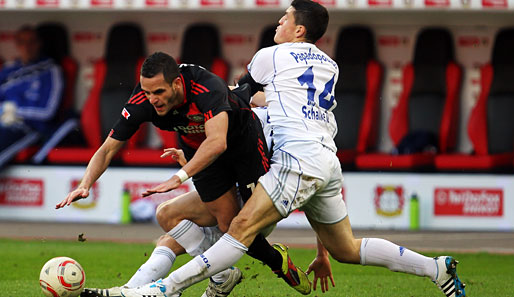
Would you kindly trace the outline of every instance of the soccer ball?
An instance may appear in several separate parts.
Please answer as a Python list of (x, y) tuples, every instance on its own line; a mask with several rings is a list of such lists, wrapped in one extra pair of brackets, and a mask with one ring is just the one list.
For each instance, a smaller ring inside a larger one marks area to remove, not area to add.
[(75, 297), (80, 295), (84, 287), (85, 281), (85, 272), (78, 262), (68, 257), (58, 257), (50, 259), (48, 262), (46, 262), (41, 271), (39, 282), (45, 296), (52, 297)]

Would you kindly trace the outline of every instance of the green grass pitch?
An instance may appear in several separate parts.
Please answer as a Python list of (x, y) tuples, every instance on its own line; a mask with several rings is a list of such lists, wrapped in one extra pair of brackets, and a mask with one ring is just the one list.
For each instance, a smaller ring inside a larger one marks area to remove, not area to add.
[[(86, 271), (86, 287), (109, 287), (124, 284), (153, 251), (153, 244), (96, 242), (44, 241), (28, 241), (0, 239), (0, 297), (32, 297), (43, 296), (38, 281), (40, 270), (44, 263), (52, 257), (67, 256), (79, 261)], [(336, 286), (323, 295), (319, 288), (309, 296), (423, 296), (443, 296), (434, 285), (426, 278), (391, 272), (385, 268), (367, 267), (356, 265), (339, 264), (334, 261), (332, 265)], [(460, 261), (458, 268), (460, 278), (467, 284), (466, 290), (467, 296), (514, 296), (514, 255), (502, 255), (482, 253), (451, 254)], [(231, 296), (237, 297), (266, 296), (284, 297), (289, 296), (302, 296), (273, 275), (269, 269), (250, 257), (244, 256), (237, 265), (243, 271), (244, 279), (234, 290)], [(315, 250), (305, 249), (290, 249), (292, 260), (305, 270), (315, 255)], [(207, 285), (205, 281), (188, 289), (182, 296), (186, 297), (200, 297)], [(188, 255), (178, 257), (174, 267), (178, 267), (190, 259)], [(429, 253), (430, 257), (438, 254)]]

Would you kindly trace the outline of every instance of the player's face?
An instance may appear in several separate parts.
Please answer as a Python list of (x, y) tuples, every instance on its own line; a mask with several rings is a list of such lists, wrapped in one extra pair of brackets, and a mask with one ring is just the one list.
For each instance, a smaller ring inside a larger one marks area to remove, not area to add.
[(24, 64), (33, 61), (38, 57), (40, 48), (40, 44), (35, 31), (23, 31), (18, 33), (16, 37), (16, 45), (20, 58)]
[(297, 29), (295, 22), (294, 13), (295, 10), (291, 5), (279, 21), (274, 38), (274, 41), (278, 44), (289, 42), (293, 42), (295, 40)]
[(176, 78), (171, 85), (166, 82), (162, 73), (160, 73), (151, 78), (140, 76), (141, 87), (149, 101), (153, 106), (159, 116), (164, 116), (174, 107), (183, 102), (183, 96), (181, 90), (182, 89), (180, 78)]

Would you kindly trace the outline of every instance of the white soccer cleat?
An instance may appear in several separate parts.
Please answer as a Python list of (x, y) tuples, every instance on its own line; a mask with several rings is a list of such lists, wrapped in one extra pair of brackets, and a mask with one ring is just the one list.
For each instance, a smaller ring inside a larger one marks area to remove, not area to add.
[(125, 288), (121, 290), (121, 296), (124, 297), (180, 297), (182, 293), (166, 294), (166, 287), (161, 279), (157, 281), (152, 283), (151, 283), (135, 288)]
[(210, 279), (209, 284), (207, 288), (202, 297), (225, 297), (229, 295), (235, 286), (241, 282), (242, 278), (242, 274), (240, 270), (236, 267), (232, 267), (230, 274), (228, 278), (225, 282), (221, 283), (217, 283)]
[(449, 256), (442, 256), (434, 258), (436, 264), (437, 270), (437, 274), (436, 278), (434, 282), (443, 293), (448, 297), (465, 297), (465, 289), (464, 291), (465, 284), (462, 283), (458, 277), (456, 271), (456, 266), (459, 262)]
[(122, 297), (121, 293), (121, 289), (129, 287), (115, 287), (107, 289), (91, 288), (85, 288), (83, 292), (82, 292), (80, 296), (83, 297)]

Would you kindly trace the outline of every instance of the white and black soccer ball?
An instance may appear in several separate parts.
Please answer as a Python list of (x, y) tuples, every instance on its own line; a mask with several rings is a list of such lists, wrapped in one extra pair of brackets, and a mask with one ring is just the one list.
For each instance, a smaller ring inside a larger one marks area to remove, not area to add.
[(39, 282), (45, 296), (52, 297), (75, 297), (79, 296), (83, 289), (85, 284), (85, 272), (78, 262), (68, 257), (58, 257), (50, 259), (48, 262), (46, 262), (41, 271)]

